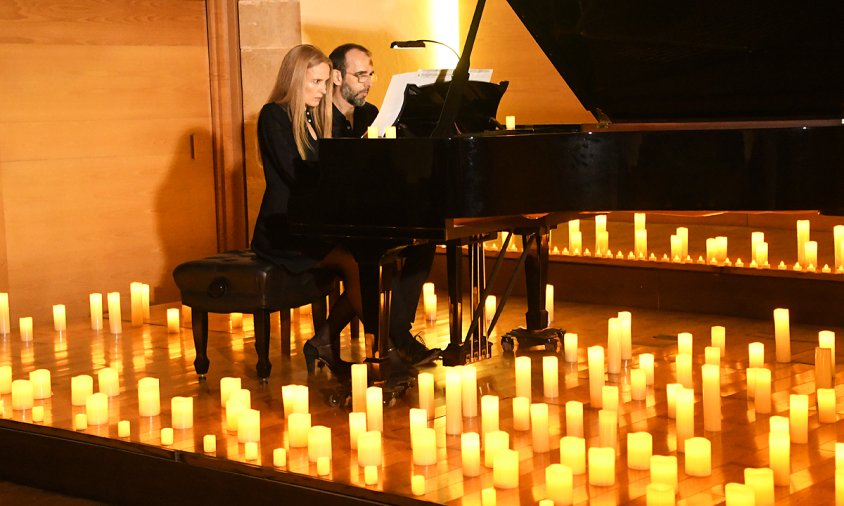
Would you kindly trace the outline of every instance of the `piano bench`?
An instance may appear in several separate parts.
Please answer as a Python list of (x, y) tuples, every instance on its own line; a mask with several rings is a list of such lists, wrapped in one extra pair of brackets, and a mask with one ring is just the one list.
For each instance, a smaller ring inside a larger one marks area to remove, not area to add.
[(336, 276), (327, 270), (317, 269), (298, 274), (291, 274), (285, 269), (260, 258), (252, 251), (236, 250), (182, 263), (174, 269), (173, 276), (181, 294), (182, 304), (191, 307), (193, 335), (196, 353), (194, 364), (197, 374), (204, 377), (210, 367), (207, 352), (208, 330), (208, 313), (245, 313), (254, 315), (255, 348), (258, 356), (256, 368), (258, 377), (265, 382), (269, 376), (271, 368), (269, 357), (270, 314), (279, 310), (281, 318), (281, 342), (283, 355), (290, 357), (290, 309), (312, 303), (312, 315), (315, 329), (325, 322), (327, 313), (326, 295), (337, 289)]

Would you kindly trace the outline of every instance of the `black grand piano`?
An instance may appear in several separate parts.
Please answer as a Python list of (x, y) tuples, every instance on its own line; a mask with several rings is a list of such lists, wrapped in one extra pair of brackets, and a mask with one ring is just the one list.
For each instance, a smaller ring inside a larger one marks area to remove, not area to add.
[[(480, 0), (438, 124), (430, 138), (408, 137), (391, 140), (327, 139), (320, 142), (320, 173), (315, 191), (321, 198), (291, 201), (290, 217), (299, 233), (335, 236), (347, 242), (360, 261), (364, 283), (366, 332), (378, 335), (379, 309), (384, 310), (382, 258), (399, 248), (420, 241), (447, 243), (453, 364), (476, 352), (468, 350), (461, 329), (460, 246), (493, 231), (508, 230), (525, 233), (528, 300), (527, 331), (540, 332), (548, 325), (543, 303), (548, 229), (574, 213), (622, 210), (814, 210), (840, 214), (844, 209), (844, 24), (844, 2), (824, 0), (801, 5), (791, 2), (700, 2), (576, 0), (508, 0), (510, 5), (585, 107), (599, 119), (598, 125), (534, 125), (512, 131), (462, 132), (456, 112), (483, 6)], [(472, 277), (483, 274), (483, 251), (473, 249)]]

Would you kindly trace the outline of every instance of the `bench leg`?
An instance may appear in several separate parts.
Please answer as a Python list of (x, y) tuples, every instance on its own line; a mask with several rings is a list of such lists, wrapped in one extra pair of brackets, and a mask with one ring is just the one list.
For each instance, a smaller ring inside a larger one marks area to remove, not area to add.
[(192, 330), (194, 341), (196, 356), (194, 363), (195, 370), (201, 377), (205, 376), (209, 368), (210, 363), (207, 356), (208, 324), (208, 313), (204, 311), (200, 311), (192, 307)]
[(282, 355), (289, 358), (291, 354), (291, 309), (280, 309), (280, 325), (281, 345)]
[(270, 328), (270, 314), (267, 310), (262, 310), (254, 313), (255, 348), (258, 356), (256, 368), (258, 376), (262, 381), (266, 381), (270, 374), (271, 366), (269, 358)]

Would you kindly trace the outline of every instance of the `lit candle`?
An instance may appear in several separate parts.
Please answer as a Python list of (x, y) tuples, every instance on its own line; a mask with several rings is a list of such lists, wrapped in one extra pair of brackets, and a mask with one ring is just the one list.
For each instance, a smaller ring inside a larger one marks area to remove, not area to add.
[(251, 397), (248, 390), (242, 389), (232, 393), (226, 403), (225, 409), (226, 413), (226, 427), (227, 431), (237, 433), (241, 414), (251, 408)]
[(585, 439), (581, 437), (571, 436), (565, 436), (560, 439), (560, 463), (572, 469), (572, 473), (576, 475), (584, 474), (586, 471), (586, 448)]
[(808, 395), (802, 394), (790, 394), (789, 401), (789, 421), (791, 442), (798, 444), (806, 444), (808, 441), (808, 404), (809, 402)]
[(383, 431), (383, 394), (382, 387), (372, 386), (367, 388), (366, 393), (366, 401), (367, 427), (369, 431)]
[(615, 448), (617, 441), (618, 415), (617, 411), (610, 411), (605, 409), (601, 409), (598, 414), (599, 416), (599, 445), (602, 447), (608, 447)]
[(247, 461), (254, 461), (258, 459), (258, 447), (257, 442), (250, 441), (244, 444), (244, 459)]
[(331, 428), (320, 425), (316, 425), (309, 428), (307, 437), (308, 441), (307, 445), (309, 462), (317, 462), (319, 458), (323, 457), (330, 460), (332, 457), (331, 432)]
[(12, 374), (12, 367), (8, 365), (4, 365), (0, 367), (0, 394), (8, 394), (11, 392)]
[(621, 359), (624, 361), (628, 361), (632, 359), (632, 313), (628, 311), (622, 311), (618, 313), (618, 321), (621, 344)]
[(595, 225), (596, 229), (595, 234), (595, 248), (596, 256), (604, 256), (609, 250), (608, 243), (609, 235), (606, 229), (606, 215), (597, 215), (595, 219)]
[(550, 325), (554, 318), (554, 286), (551, 284), (546, 284), (546, 294), (545, 307), (548, 317), (547, 323)]
[(835, 474), (835, 496), (836, 506), (840, 506), (844, 505), (844, 469), (836, 469)]
[(411, 436), (412, 456), (414, 465), (421, 466), (435, 465), (437, 461), (436, 430), (433, 428), (425, 428), (416, 430)]
[(675, 365), (677, 382), (688, 388), (693, 388), (692, 367), (692, 355), (688, 354), (679, 354), (675, 356)]
[(33, 341), (33, 317), (20, 317), (19, 320), (19, 328), (21, 340), (25, 342)]
[(804, 246), (805, 251), (804, 252), (805, 266), (810, 269), (814, 268), (814, 270), (818, 268), (818, 263), (817, 255), (818, 245), (816, 241), (807, 241)]
[(120, 292), (110, 292), (107, 294), (108, 306), (108, 316), (110, 332), (113, 334), (122, 334), (121, 312), (120, 297)]
[(844, 443), (840, 442), (835, 442), (835, 466), (837, 469), (844, 468)]
[(180, 333), (180, 308), (168, 308), (166, 312), (167, 324), (169, 334), (170, 333)]
[(601, 408), (602, 387), (604, 386), (604, 349), (600, 346), (592, 346), (587, 349), (588, 359), (588, 365), (590, 392), (590, 404), (595, 408)]
[(485, 325), (488, 326), (494, 316), (496, 309), (497, 305), (497, 301), (496, 296), (492, 295), (488, 295), (485, 301), (484, 307)]
[[(366, 424), (367, 420), (366, 413), (362, 412), (349, 412), (349, 419), (350, 448), (354, 450), (358, 449), (358, 437), (367, 430)], [(413, 432), (413, 427), (411, 424), (411, 436)]]
[(74, 406), (85, 406), (88, 397), (93, 394), (93, 378), (88, 375), (80, 375), (71, 377), (71, 404)]
[(474, 365), (467, 365), (462, 368), (462, 412), (463, 416), (469, 418), (476, 417), (478, 413), (478, 402), (477, 373)]
[(744, 468), (744, 474), (745, 484), (752, 489), (754, 493), (756, 506), (773, 506), (775, 503), (775, 494), (774, 473), (771, 468)]
[(91, 293), (89, 296), (89, 308), (91, 325), (91, 329), (99, 331), (103, 329), (103, 308), (102, 293)]
[(283, 468), (287, 466), (287, 452), (285, 448), (275, 448), (273, 451), (273, 466), (279, 468)]
[[(220, 394), (221, 406), (225, 406), (229, 398), (232, 393), (241, 389), (241, 378), (235, 377), (222, 377), (220, 381)], [(285, 385), (282, 388), (282, 401), (285, 407), (285, 414), (288, 410), (288, 403), (285, 397)]]
[(545, 471), (546, 497), (552, 500), (552, 504), (568, 505), (573, 503), (573, 473), (570, 467), (560, 464), (552, 464), (547, 466)]
[(174, 440), (174, 433), (173, 428), (168, 427), (160, 429), (160, 441), (163, 446), (169, 446), (173, 444)]
[(353, 364), (351, 367), (352, 379), (352, 411), (365, 412), (366, 410), (367, 399), (366, 392), (368, 386), (367, 379), (367, 364), (362, 363), (358, 364)]
[(701, 477), (711, 476), (711, 443), (708, 439), (701, 437), (693, 437), (685, 440), (685, 473), (690, 476)]
[(478, 433), (472, 432), (468, 432), (461, 435), (461, 458), (463, 475), (469, 477), (479, 476), (480, 472), (480, 437)]
[(805, 260), (805, 244), (809, 241), (810, 235), (810, 220), (797, 220), (797, 243), (798, 263), (804, 267), (807, 265)]
[(139, 380), (138, 385), (139, 416), (145, 417), (156, 416), (160, 415), (160, 396), (159, 381), (157, 378), (147, 377)]
[(816, 388), (832, 388), (834, 385), (834, 374), (832, 366), (832, 350), (828, 348), (816, 347), (815, 350), (815, 382)]
[(742, 506), (755, 505), (755, 497), (754, 490), (750, 487), (744, 484), (736, 483), (727, 483), (724, 487), (726, 503), (726, 506)]
[(433, 374), (425, 372), (418, 374), (417, 387), (418, 385), (419, 408), (424, 409), (426, 412), (429, 419), (434, 418), (435, 412), (435, 406), (434, 402), (435, 398), (434, 393), (434, 379)]
[(788, 486), (790, 483), (790, 440), (788, 432), (769, 432), (769, 466), (773, 469), (774, 475), (774, 481), (777, 486)]
[(680, 258), (685, 261), (688, 256), (688, 238), (689, 236), (687, 227), (677, 227), (675, 234), (680, 238), (681, 252)]
[(377, 126), (368, 126), (367, 129), (367, 138), (371, 139), (375, 139), (379, 137), (379, 130)]
[(543, 357), (543, 389), (544, 397), (549, 398), (557, 398), (559, 394), (558, 380), (559, 378), (559, 368), (557, 356), (552, 355)]
[(505, 118), (505, 123), (507, 131), (508, 130), (514, 130), (515, 128), (515, 116), (511, 115), (507, 115)]
[(702, 389), (703, 405), (704, 427), (704, 431), (721, 431), (721, 426), (722, 412), (721, 407), (720, 370), (719, 366), (712, 364), (705, 364), (701, 366), (702, 374)]
[(462, 412), (462, 372), (459, 367), (446, 367), (446, 434), (453, 435), (458, 435), (462, 433), (462, 421), (463, 417)]
[(382, 462), (382, 439), (381, 432), (377, 431), (368, 431), (361, 434), (358, 440), (358, 448), (357, 452), (358, 464), (363, 467), (370, 466), (380, 466)]
[(54, 330), (58, 332), (64, 332), (66, 329), (66, 306), (62, 304), (52, 305), (53, 313)]
[(827, 330), (823, 330), (818, 333), (819, 347), (823, 348), (827, 348), (831, 350), (830, 354), (831, 360), (831, 369), (834, 380), (835, 373), (836, 369), (835, 348), (835, 332)]
[(498, 396), (488, 395), (481, 396), (482, 426), (481, 436), (490, 432), (499, 430), (499, 400)]
[(576, 363), (578, 360), (578, 334), (574, 333), (564, 333), (564, 349), (565, 361), (568, 363)]
[(143, 324), (143, 311), (142, 288), (142, 283), (138, 282), (130, 282), (130, 290), (131, 322), (133, 326), (139, 326)]
[(652, 483), (661, 483), (672, 487), (676, 494), (678, 486), (678, 465), (676, 456), (652, 455), (650, 463), (650, 478)]
[(602, 409), (610, 411), (618, 411), (619, 399), (619, 389), (617, 385), (605, 385), (602, 389)]
[(667, 414), (668, 418), (676, 418), (676, 406), (677, 392), (684, 387), (679, 383), (670, 383), (666, 385)]
[(682, 251), (681, 238), (675, 234), (670, 235), (670, 244), (671, 260), (676, 262), (680, 262), (684, 258), (682, 255)]
[(97, 375), (98, 377), (98, 387), (100, 392), (104, 393), (110, 397), (114, 397), (120, 395), (119, 375), (117, 370), (109, 367), (106, 367), (98, 371)]
[(524, 397), (531, 401), (531, 373), (532, 375), (531, 360), (529, 356), (520, 356), (515, 358), (515, 368), (516, 388), (515, 393), (516, 397)]
[(713, 365), (720, 366), (721, 351), (720, 348), (713, 346), (709, 346), (704, 349), (705, 363)]
[(484, 435), (484, 466), (491, 469), (493, 466), (495, 456), (498, 452), (509, 448), (509, 433), (502, 431), (493, 431)]
[(532, 436), (533, 453), (544, 453), (550, 451), (549, 432), (549, 409), (547, 404), (543, 403), (530, 404), (530, 420)]
[(607, 364), (607, 372), (610, 374), (619, 374), (621, 369), (621, 339), (618, 318), (613, 317), (608, 319), (608, 337), (606, 354)]
[(513, 429), (517, 431), (526, 431), (530, 429), (530, 401), (524, 397), (515, 397), (512, 399), (513, 421)]
[(834, 388), (817, 388), (816, 393), (817, 398), (818, 420), (821, 423), (834, 423), (837, 421), (836, 408), (836, 394)]
[(651, 353), (643, 353), (639, 355), (639, 368), (645, 371), (646, 377), (646, 385), (654, 385), (654, 355)]
[(686, 332), (678, 333), (678, 354), (682, 354), (693, 355), (693, 334)]
[(427, 320), (432, 321), (436, 321), (437, 317), (436, 313), (437, 311), (437, 301), (434, 283), (428, 282), (423, 284), (423, 302), (424, 310)]
[(307, 447), (308, 441), (308, 432), (311, 426), (311, 415), (308, 413), (291, 413), (287, 418), (288, 441), (290, 448), (303, 448)]
[(627, 432), (627, 464), (628, 468), (636, 470), (648, 470), (650, 467), (650, 461), (652, 454), (653, 440), (652, 435), (648, 432)]
[(509, 489), (518, 488), (519, 484), (519, 451), (507, 449), (502, 449), (495, 453), (493, 464), (493, 483), (496, 488), (503, 489)]
[(47, 369), (36, 369), (38, 370), (31, 371), (29, 375), (29, 379), (32, 385), (34, 399), (46, 399), (50, 398), (52, 394), (51, 387), (51, 372)]
[(711, 326), (711, 346), (719, 348), (721, 357), (725, 356), (726, 329), (722, 326)]
[(756, 368), (756, 374), (754, 394), (754, 407), (757, 413), (761, 413), (766, 414), (771, 412), (771, 370), (766, 368)]
[(126, 438), (130, 437), (131, 431), (131, 424), (129, 420), (120, 420), (118, 423), (118, 437), (122, 438)]
[(773, 313), (774, 317), (776, 356), (777, 362), (786, 363), (791, 361), (789, 311), (787, 308), (776, 308)]
[(591, 447), (588, 451), (588, 481), (591, 486), (613, 486), (615, 483), (615, 448)]
[(378, 467), (374, 465), (369, 465), (364, 467), (364, 482), (366, 486), (372, 485), (376, 485), (378, 482)]
[(646, 488), (646, 506), (674, 506), (676, 503), (676, 493), (673, 487), (662, 483), (649, 483)]
[(174, 429), (187, 429), (193, 427), (193, 397), (185, 397), (175, 396), (171, 398), (171, 424)]
[(34, 404), (34, 400), (32, 383), (28, 380), (21, 379), (12, 381), (11, 388), (12, 406), (13, 410), (24, 410), (31, 409)]
[(571, 436), (584, 437), (583, 412), (583, 404), (579, 401), (567, 401), (565, 405), (566, 419), (566, 435)]
[(10, 325), (9, 304), (8, 292), (2, 292), (0, 295), (0, 335), (5, 335), (9, 334), (11, 329)]
[(73, 426), (75, 431), (81, 431), (86, 430), (88, 426), (87, 417), (85, 413), (77, 413), (74, 417), (74, 421)]
[(756, 379), (758, 368), (747, 368), (746, 371), (747, 393), (747, 398), (750, 399), (754, 397), (755, 393), (756, 383)]
[(685, 451), (685, 440), (694, 436), (694, 391), (690, 388), (682, 388), (677, 392), (676, 407), (676, 428), (677, 448), (679, 452)]
[(640, 369), (632, 369), (630, 372), (631, 394), (631, 399), (636, 401), (645, 400), (647, 395), (646, 374), (644, 370)]
[(755, 368), (759, 368), (763, 367), (764, 363), (764, 343), (758, 342), (752, 342), (748, 344), (749, 367)]
[(647, 257), (647, 230), (634, 230), (634, 254), (636, 259), (642, 259)]
[(105, 393), (98, 392), (89, 396), (86, 401), (86, 414), (88, 425), (102, 425), (108, 423), (108, 397)]

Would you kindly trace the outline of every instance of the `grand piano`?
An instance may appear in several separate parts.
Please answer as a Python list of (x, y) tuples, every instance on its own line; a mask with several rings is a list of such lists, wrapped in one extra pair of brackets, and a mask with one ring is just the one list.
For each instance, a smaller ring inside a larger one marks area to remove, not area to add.
[[(462, 243), (474, 244), (488, 232), (503, 230), (523, 232), (527, 240), (525, 267), (528, 297), (527, 332), (541, 332), (548, 324), (543, 304), (548, 229), (577, 213), (628, 210), (653, 211), (746, 211), (813, 210), (840, 214), (844, 209), (844, 36), (844, 3), (828, 0), (808, 3), (715, 1), (691, 4), (664, 1), (550, 0), (507, 0), (512, 8), (585, 107), (599, 120), (597, 125), (533, 125), (510, 131), (461, 131), (457, 112), (484, 3), (480, 0), (438, 124), (431, 137), (407, 137), (389, 140), (327, 139), (320, 141), (320, 171), (311, 194), (291, 202), (290, 217), (298, 233), (331, 236), (346, 242), (359, 259), (364, 286), (366, 333), (384, 335), (384, 258), (406, 245), (429, 240), (447, 244), (453, 364), (487, 347), (474, 341), (469, 352), (461, 329), (460, 253)], [(474, 248), (473, 278), (483, 274), (483, 252)], [(473, 310), (472, 332), (477, 330), (478, 311)]]

